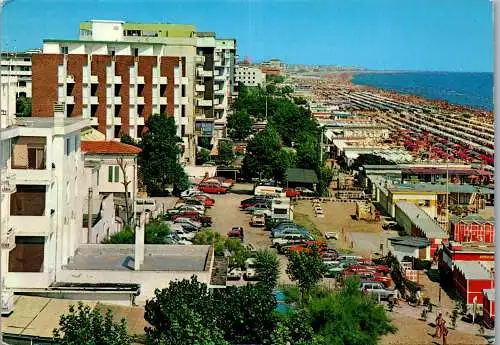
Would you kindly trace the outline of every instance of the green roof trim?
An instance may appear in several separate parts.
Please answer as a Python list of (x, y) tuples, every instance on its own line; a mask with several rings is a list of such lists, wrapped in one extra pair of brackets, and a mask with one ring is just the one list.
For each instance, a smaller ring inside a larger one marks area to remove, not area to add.
[(315, 171), (314, 170), (306, 169), (290, 168), (286, 170), (286, 181), (289, 182), (304, 183), (317, 184), (319, 181)]
[(118, 44), (131, 45), (129, 44), (138, 45), (136, 44), (143, 45), (141, 44), (148, 45), (165, 45), (165, 43), (157, 42), (144, 42), (136, 41), (138, 42), (124, 41), (109, 41), (87, 40), (82, 40), (74, 39), (76, 40), (66, 39), (44, 39), (43, 42), (46, 43), (70, 43), (79, 44), (86, 43), (105, 44), (120, 45)]

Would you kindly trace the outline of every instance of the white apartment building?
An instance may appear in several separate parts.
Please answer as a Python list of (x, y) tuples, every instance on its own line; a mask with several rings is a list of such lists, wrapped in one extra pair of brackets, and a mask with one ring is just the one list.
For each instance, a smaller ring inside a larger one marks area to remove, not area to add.
[(258, 86), (262, 86), (265, 82), (265, 74), (258, 68), (246, 65), (237, 65), (235, 69), (235, 82), (238, 83), (240, 82), (247, 86), (253, 87)]
[(64, 118), (61, 113), (52, 118), (25, 118), (17, 119), (17, 125), (0, 129), (0, 135), (2, 147), (2, 203), (1, 207), (2, 237), (2, 288), (14, 291), (22, 291), (26, 289), (45, 289), (57, 279), (57, 273), (74, 253), (79, 244), (86, 242), (86, 234), (82, 232), (82, 211), (87, 189), (83, 187), (83, 161), (80, 151), (80, 130), (89, 125), (88, 120), (80, 118)]
[(0, 56), (0, 72), (2, 77), (11, 76), (17, 86), (15, 92), (16, 98), (22, 96), (31, 98), (32, 70), (32, 65), (31, 58), (32, 54), (39, 53), (41, 50), (29, 50), (31, 51), (16, 53), (18, 52), (6, 53), (2, 53)]

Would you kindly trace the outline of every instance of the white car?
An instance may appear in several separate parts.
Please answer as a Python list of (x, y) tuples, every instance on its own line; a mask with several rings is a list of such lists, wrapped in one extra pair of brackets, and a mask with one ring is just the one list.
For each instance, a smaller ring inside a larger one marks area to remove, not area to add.
[(243, 275), (243, 279), (246, 280), (250, 280), (255, 279), (256, 275), (255, 264), (255, 260), (254, 258), (250, 258), (245, 261), (245, 271)]
[(188, 197), (189, 197), (196, 194), (196, 193), (200, 192), (202, 192), (197, 189), (193, 189), (195, 188), (192, 189), (188, 189), (182, 192), (180, 196), (183, 198)]
[(289, 243), (290, 241), (297, 240), (312, 240), (312, 238), (310, 235), (301, 233), (289, 233), (281, 237), (280, 237), (272, 239), (272, 247), (275, 247), (283, 245)]
[(196, 212), (201, 215), (204, 215), (204, 211), (200, 211), (196, 206), (197, 205), (184, 205), (171, 209), (167, 210), (167, 213), (171, 215), (172, 215), (184, 212), (185, 211), (192, 211)]
[(304, 187), (297, 187), (294, 189), (302, 194), (300, 195), (312, 194), (315, 192), (311, 190)]
[(338, 238), (338, 233), (336, 232), (325, 232), (324, 235), (326, 239), (333, 239), (337, 240)]
[(238, 268), (234, 268), (230, 270), (227, 275), (227, 280), (240, 280), (243, 274), (242, 270)]

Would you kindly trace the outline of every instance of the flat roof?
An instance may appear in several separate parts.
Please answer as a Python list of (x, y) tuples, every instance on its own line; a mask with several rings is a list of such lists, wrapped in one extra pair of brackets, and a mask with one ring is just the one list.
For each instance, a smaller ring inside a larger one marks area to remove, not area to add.
[(419, 207), (413, 203), (404, 201), (396, 203), (396, 207), (400, 209), (410, 220), (413, 224), (423, 232), (427, 238), (436, 238), (441, 239), (448, 238), (448, 235), (435, 220), (430, 217), (426, 212)]
[(392, 242), (392, 245), (398, 245), (417, 248), (425, 248), (429, 246), (430, 245), (430, 241), (426, 238), (417, 237), (411, 236), (402, 236), (398, 237), (394, 237), (387, 239)]
[(470, 280), (487, 280), (492, 279), (492, 275), (488, 270), (488, 268), (492, 267), (485, 263), (470, 261), (464, 261), (458, 260), (453, 262), (454, 266), (464, 275), (465, 279)]
[(485, 187), (481, 187), (465, 184), (461, 185), (448, 183), (448, 185), (444, 184), (422, 183), (409, 183), (405, 184), (398, 184), (389, 186), (388, 189), (392, 192), (403, 192), (426, 193), (435, 193), (439, 194), (454, 193), (466, 193), (470, 194), (474, 193), (489, 194), (493, 194), (494, 190)]
[[(210, 245), (145, 245), (144, 261), (141, 267), (141, 271), (205, 271)], [(112, 270), (125, 271), (134, 269), (134, 257), (135, 245), (111, 245), (101, 244), (99, 245), (83, 245), (78, 248), (75, 255), (70, 262), (64, 269), (69, 270)]]

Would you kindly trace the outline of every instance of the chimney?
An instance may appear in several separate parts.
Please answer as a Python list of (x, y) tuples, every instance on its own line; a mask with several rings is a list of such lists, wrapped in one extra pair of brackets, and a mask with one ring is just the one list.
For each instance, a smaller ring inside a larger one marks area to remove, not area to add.
[(143, 215), (142, 213), (139, 219), (139, 224), (136, 228), (135, 233), (135, 256), (134, 260), (135, 264), (134, 268), (136, 271), (140, 270), (140, 266), (143, 264), (144, 258), (144, 243), (145, 237), (144, 232), (144, 222)]

